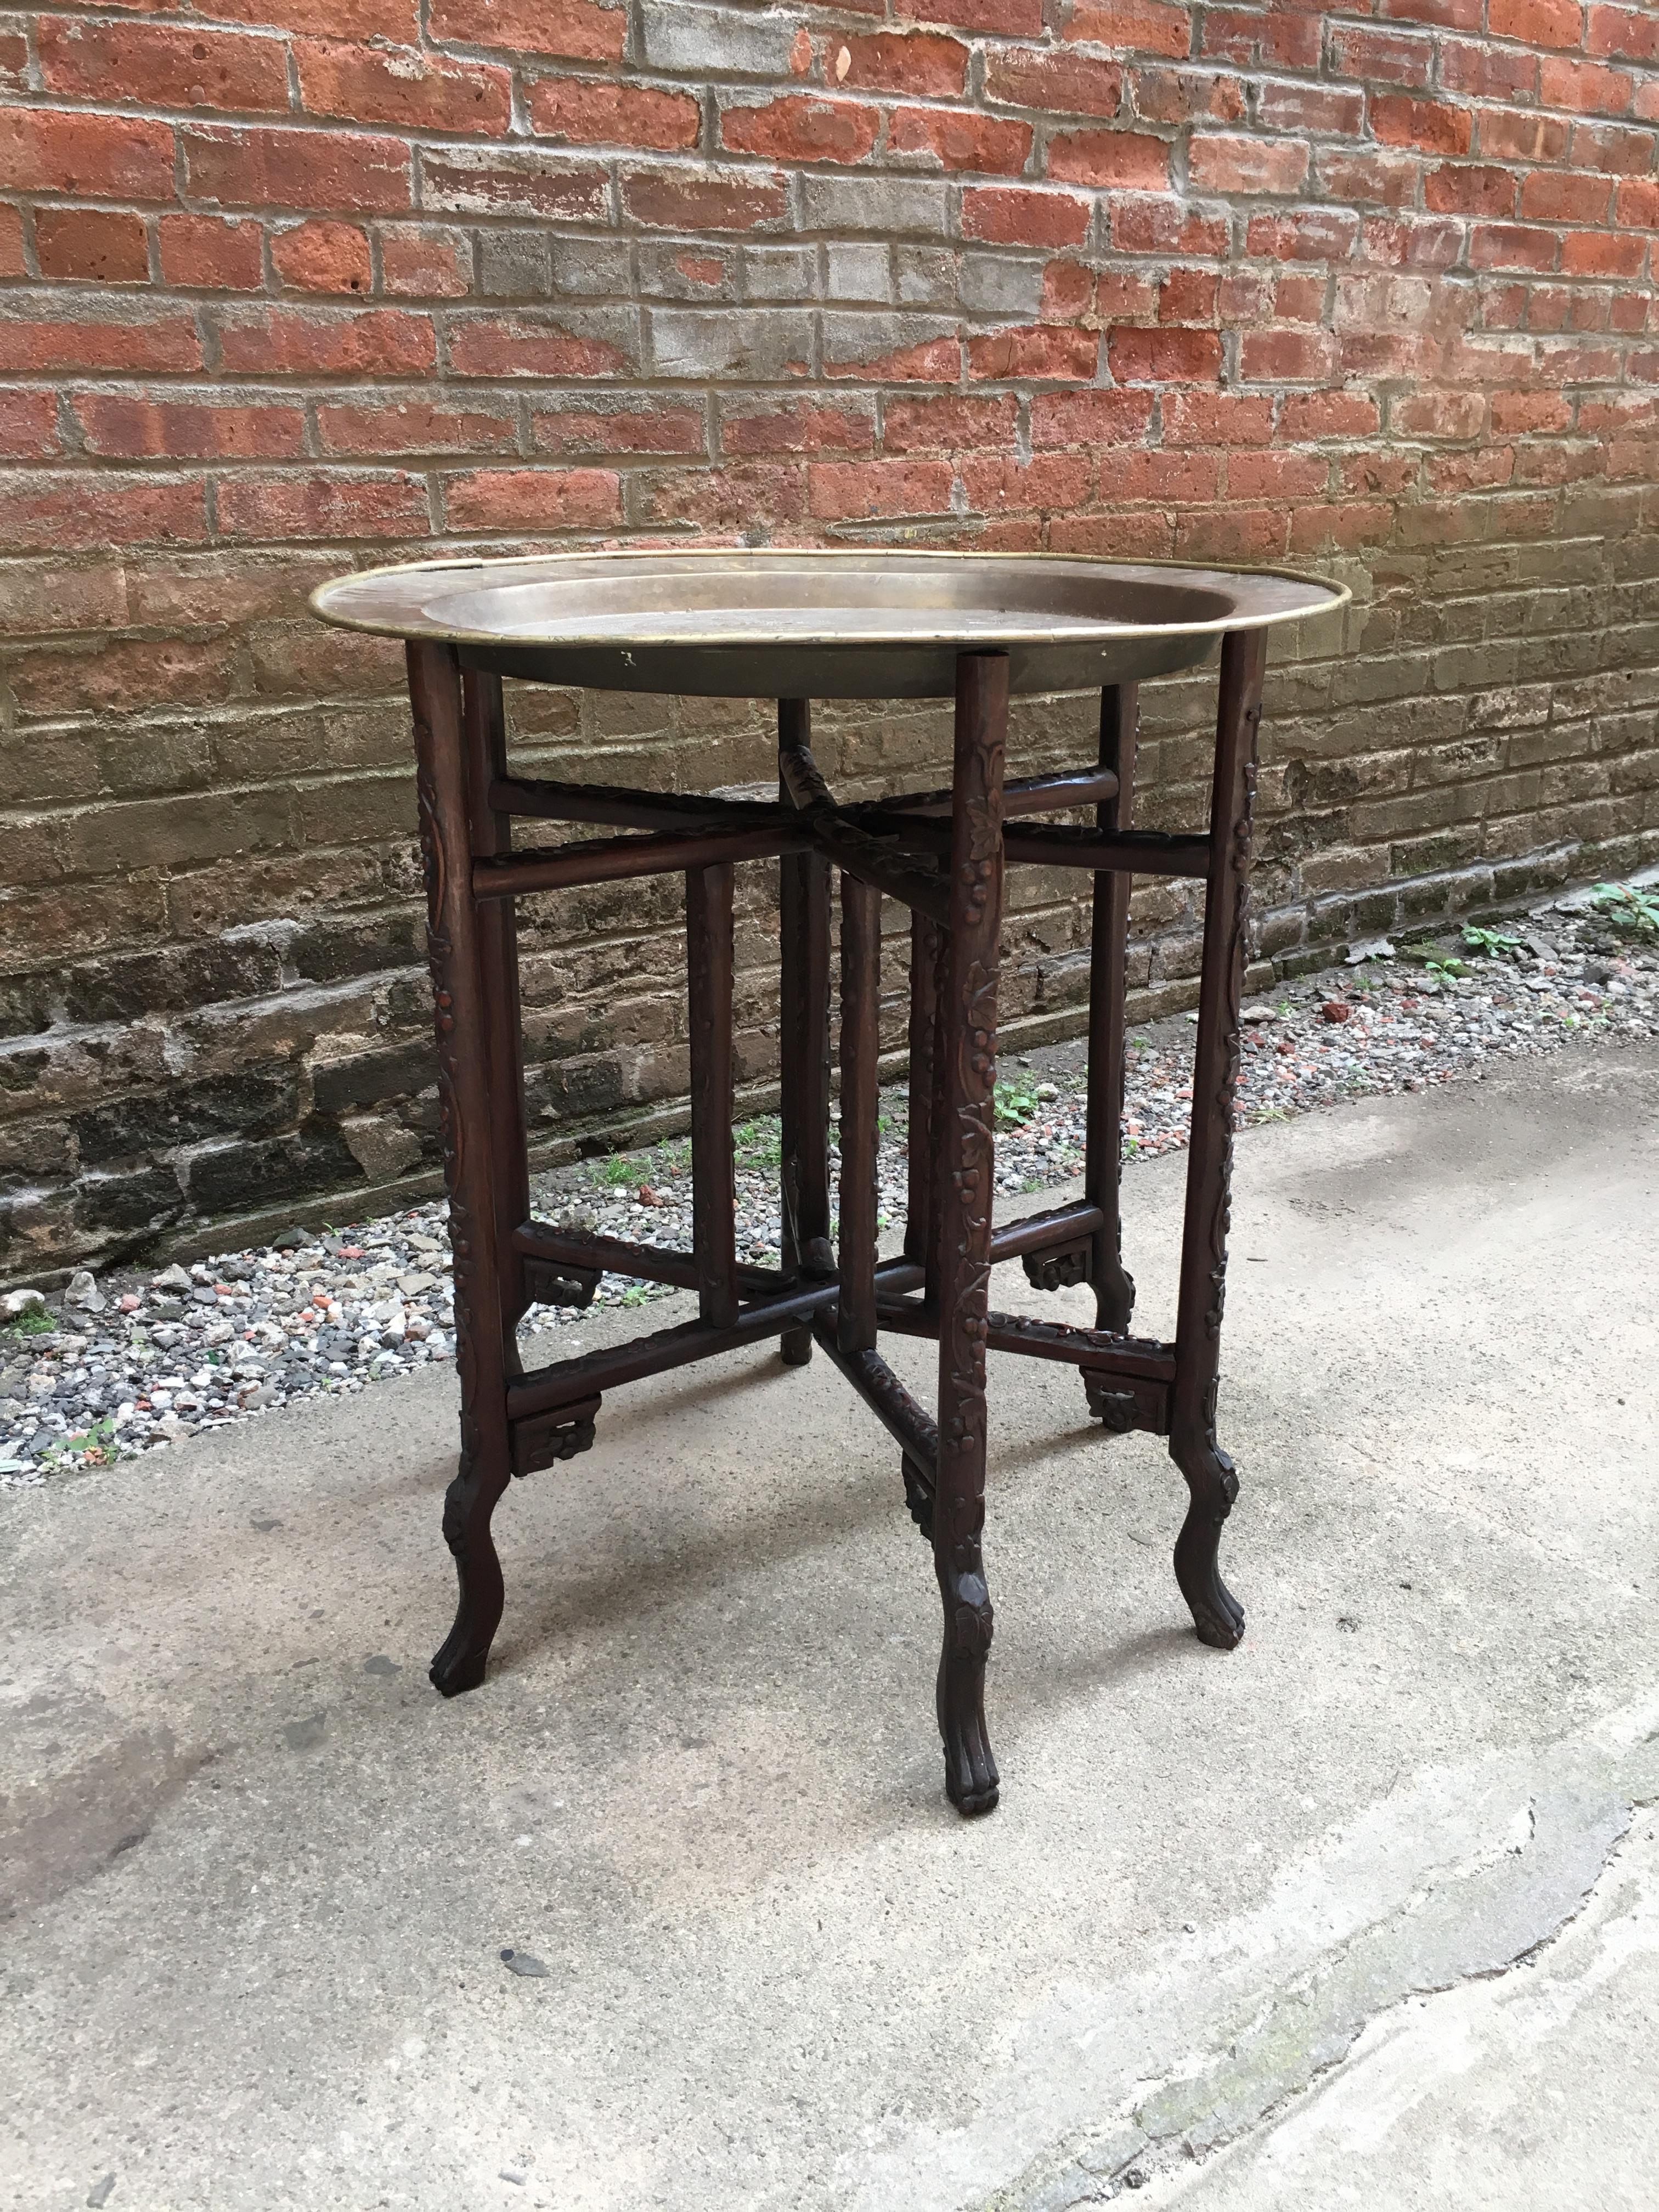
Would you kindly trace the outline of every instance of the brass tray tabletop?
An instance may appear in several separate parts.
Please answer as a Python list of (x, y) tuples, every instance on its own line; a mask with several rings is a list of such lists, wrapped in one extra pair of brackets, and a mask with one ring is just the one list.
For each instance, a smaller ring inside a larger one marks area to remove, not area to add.
[(500, 675), (591, 688), (733, 696), (896, 697), (951, 696), (961, 651), (1005, 649), (1013, 692), (1060, 690), (1133, 682), (1199, 665), (1226, 632), (1263, 629), (1341, 607), (1351, 596), (1344, 586), (1284, 570), (1233, 570), (1065, 556), (903, 550), (697, 550), (672, 549), (433, 560), (351, 573), (318, 587), (309, 604), (324, 621), (357, 631), (454, 644), (465, 665)]

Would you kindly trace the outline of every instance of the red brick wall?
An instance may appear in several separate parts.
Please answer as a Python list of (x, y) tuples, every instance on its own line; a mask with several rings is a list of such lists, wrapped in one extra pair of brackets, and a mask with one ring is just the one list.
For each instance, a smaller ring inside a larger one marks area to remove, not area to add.
[[(329, 572), (451, 541), (872, 538), (1300, 562), (1340, 569), (1357, 587), (1353, 619), (1282, 657), (1271, 695), (1261, 875), (1264, 957), (1305, 962), (1353, 929), (1488, 902), (1659, 848), (1656, 732), (1659, 11), (1569, 0), (1404, 0), (1192, 6), (1162, 0), (873, 0), (835, 9), (554, 0), (222, 0), (7, 15), (0, 27), (0, 453), (5, 673), (0, 1273), (143, 1233), (431, 1169), (434, 1153), (396, 657), (308, 624), (303, 594)], [(567, 900), (556, 930), (532, 918), (526, 994), (538, 1128), (566, 1135), (672, 1103), (685, 1070), (672, 896), (629, 890)], [(765, 778), (768, 734), (757, 708), (544, 696), (514, 702), (524, 738), (565, 769), (725, 783)], [(1082, 958), (1066, 885), (1023, 880), (1008, 1001), (1017, 1036), (1074, 1024)], [(829, 750), (861, 789), (937, 760), (936, 712), (830, 717)], [(1201, 686), (1150, 695), (1150, 820), (1191, 816), (1201, 760)], [(1179, 897), (1150, 888), (1139, 903), (1139, 1004), (1169, 1006), (1188, 988), (1194, 919)], [(746, 1073), (766, 1079), (769, 917), (754, 884), (745, 952)], [(1052, 754), (1083, 743), (1085, 711), (1060, 702), (1027, 711), (1022, 742)]]

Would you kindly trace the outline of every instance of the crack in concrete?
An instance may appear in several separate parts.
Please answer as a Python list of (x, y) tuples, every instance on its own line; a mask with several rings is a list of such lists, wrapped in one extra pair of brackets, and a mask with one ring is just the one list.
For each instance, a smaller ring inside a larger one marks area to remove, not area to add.
[[(991, 2200), (1000, 2211), (1048, 2212), (1115, 2197), (1133, 2173), (1137, 2186), (1180, 2163), (1205, 2160), (1268, 2124), (1347, 2058), (1368, 2027), (1408, 1999), (1440, 1994), (1471, 1981), (1502, 1979), (1555, 1943), (1580, 1915), (1614, 1863), (1637, 1808), (1617, 1802), (1598, 1808), (1589, 1824), (1545, 1837), (1542, 1849), (1562, 1852), (1537, 1885), (1549, 1898), (1550, 1923), (1518, 1950), (1459, 1960), (1455, 1942), (1440, 1975), (1404, 1974), (1390, 1990), (1389, 1949), (1413, 1916), (1413, 1907), (1340, 1949), (1330, 1962), (1267, 2002), (1247, 2033), (1230, 2045), (1221, 2065), (1162, 2083), (1136, 2110), (1130, 2127), (1076, 2155), (1073, 2166), (1032, 2194), (1018, 2191)], [(1448, 1931), (1482, 1949), (1479, 1901), (1456, 1893), (1469, 1887), (1461, 1869), (1451, 1882), (1432, 1884), (1427, 1896), (1443, 1899), (1449, 1912), (1475, 1903), (1474, 1923)]]
[(1346, 2060), (1370, 2025), (1404, 2002), (1509, 1973), (1560, 1939), (1603, 1881), (1637, 1809), (1659, 1800), (1659, 1700), (1610, 1716), (1582, 1738), (1415, 1775), (1281, 1875), (1264, 1905), (1194, 1942), (1164, 1970), (1109, 1989), (1060, 1990), (1026, 2025), (1011, 2063), (982, 2085), (975, 2114), (953, 2130), (922, 2130), (842, 2162), (849, 2202), (868, 2212), (1066, 2212), (1214, 2155), (1261, 2130)]

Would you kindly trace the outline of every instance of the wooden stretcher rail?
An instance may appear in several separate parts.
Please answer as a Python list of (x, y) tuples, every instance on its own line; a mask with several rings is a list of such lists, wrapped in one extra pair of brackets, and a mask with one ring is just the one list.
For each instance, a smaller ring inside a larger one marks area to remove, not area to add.
[(781, 853), (811, 849), (814, 841), (799, 827), (766, 823), (750, 828), (586, 841), (562, 848), (523, 851), (503, 858), (474, 860), (471, 878), (474, 896), (481, 900), (513, 897), (531, 893), (775, 856)]
[[(1003, 832), (1003, 856), (1009, 865), (1042, 865), (1183, 879), (1205, 879), (1211, 871), (1212, 850), (1209, 837), (1144, 831), (1110, 831), (1072, 825), (1046, 825), (1026, 828), (1009, 825)], [(859, 814), (864, 829), (926, 849), (945, 851), (949, 848), (949, 823), (896, 810), (872, 808)]]
[(813, 1336), (925, 1477), (930, 1487), (937, 1481), (938, 1426), (876, 1351), (865, 1349), (845, 1351), (840, 1345), (835, 1323), (820, 1315), (813, 1320)]
[[(993, 1263), (1081, 1242), (1098, 1231), (1106, 1218), (1102, 1208), (1085, 1201), (1036, 1213), (994, 1231), (990, 1251)], [(884, 1297), (910, 1292), (921, 1289), (926, 1273), (923, 1261), (907, 1257), (883, 1261), (877, 1269), (877, 1288)]]
[(941, 877), (927, 874), (915, 864), (914, 858), (867, 836), (859, 827), (845, 823), (839, 817), (818, 814), (808, 817), (811, 843), (840, 869), (945, 927), (948, 922), (950, 907), (949, 889)]
[(697, 1320), (619, 1346), (555, 1363), (510, 1381), (507, 1392), (507, 1413), (512, 1420), (562, 1407), (651, 1375), (664, 1372), (714, 1354), (765, 1341), (834, 1303), (838, 1293), (835, 1283), (816, 1284), (742, 1306), (732, 1325), (721, 1328)]
[[(1090, 769), (1060, 772), (1012, 781), (1004, 786), (1004, 817), (1051, 811), (1082, 805), (1103, 804), (1117, 795), (1119, 777), (1110, 770)], [(843, 811), (854, 819), (868, 814), (896, 812), (925, 817), (950, 814), (952, 795), (950, 789), (896, 795), (880, 800), (854, 803)]]
[[(553, 1264), (631, 1277), (688, 1289), (699, 1287), (696, 1260), (695, 1254), (590, 1232), (566, 1231), (532, 1220), (519, 1226), (513, 1234), (513, 1248), (522, 1255)], [(777, 1271), (739, 1265), (737, 1272), (739, 1292), (750, 1297), (775, 1294), (792, 1286), (789, 1279)]]
[[(1124, 1337), (1030, 1317), (991, 1311), (988, 1317), (988, 1347), (1161, 1382), (1172, 1382), (1176, 1372), (1175, 1347), (1155, 1340)], [(920, 1301), (889, 1296), (883, 1286), (878, 1298), (878, 1327), (883, 1331), (936, 1340), (939, 1321)]]
[(788, 811), (772, 802), (696, 794), (642, 791), (629, 787), (574, 784), (550, 780), (500, 777), (489, 787), (489, 805), (494, 811), (512, 816), (656, 830), (747, 826), (788, 821)]

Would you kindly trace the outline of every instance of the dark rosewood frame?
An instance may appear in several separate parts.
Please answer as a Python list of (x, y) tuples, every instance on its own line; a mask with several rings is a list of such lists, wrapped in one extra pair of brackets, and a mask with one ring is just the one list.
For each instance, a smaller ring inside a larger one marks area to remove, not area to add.
[[(1091, 1413), (1109, 1431), (1164, 1434), (1190, 1492), (1175, 1571), (1201, 1639), (1231, 1649), (1244, 1621), (1218, 1569), (1218, 1540), (1238, 1486), (1215, 1429), (1263, 635), (1241, 630), (1223, 640), (1211, 818), (1205, 835), (1161, 836), (1130, 827), (1138, 717), (1133, 686), (1103, 693), (1097, 769), (1006, 781), (1008, 663), (1001, 653), (972, 651), (958, 659), (951, 787), (862, 805), (838, 805), (812, 757), (808, 702), (779, 702), (779, 801), (738, 801), (527, 781), (507, 773), (500, 679), (441, 642), (407, 646), (438, 1050), (440, 1113), (452, 1215), (461, 1450), (442, 1522), (460, 1580), (459, 1613), (430, 1673), (445, 1696), (479, 1685), (504, 1601), (490, 1516), (507, 1482), (591, 1444), (603, 1393), (636, 1378), (772, 1338), (792, 1365), (822, 1348), (898, 1443), (908, 1507), (933, 1547), (945, 1621), (936, 1696), (949, 1797), (966, 1814), (994, 1807), (1000, 1788), (982, 1705), (994, 1616), (983, 1565), (987, 1349), (1020, 1352), (1078, 1368)], [(695, 1218), (690, 1254), (562, 1230), (530, 1218), (514, 903), (520, 893), (667, 872), (685, 875)], [(1005, 866), (1012, 861), (1076, 866), (1094, 875), (1085, 1198), (999, 1230), (993, 1224), (997, 993)], [(1202, 881), (1205, 924), (1177, 1322), (1173, 1344), (1133, 1337), (1119, 1221), (1128, 894), (1135, 873)], [(775, 1272), (739, 1265), (733, 1244), (733, 867), (738, 861), (781, 858), (782, 1256)], [(911, 911), (908, 1215), (901, 1258), (878, 1261), (876, 1190), (880, 906), (889, 895)], [(627, 1344), (522, 1371), (515, 1326), (532, 1304), (586, 1304), (605, 1269), (695, 1289), (698, 1317)], [(989, 1310), (992, 1265), (1018, 1256), (1037, 1287), (1091, 1286), (1097, 1326), (1083, 1329)], [(841, 1195), (838, 1249), (832, 1248), (829, 1164), (832, 868), (841, 875)], [(881, 1331), (934, 1338), (939, 1346), (938, 1419), (930, 1418), (879, 1355)], [(514, 817), (588, 823), (633, 833), (536, 851), (512, 849)], [(1023, 817), (1094, 806), (1092, 828), (1028, 825)]]

